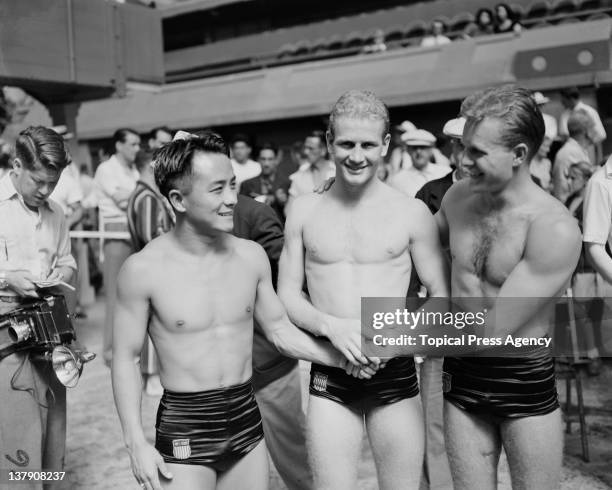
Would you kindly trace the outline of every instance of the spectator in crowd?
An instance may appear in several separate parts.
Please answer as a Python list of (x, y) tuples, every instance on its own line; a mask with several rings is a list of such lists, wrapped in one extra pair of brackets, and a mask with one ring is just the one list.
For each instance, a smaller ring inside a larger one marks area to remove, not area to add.
[(548, 192), (552, 192), (552, 165), (548, 155), (552, 141), (546, 136), (544, 136), (542, 143), (538, 151), (531, 161), (529, 166), (530, 174), (537, 179), (537, 183), (545, 190)]
[[(140, 137), (133, 129), (123, 128), (115, 132), (113, 138), (115, 153), (106, 161), (101, 163), (97, 169), (94, 178), (99, 190), (99, 211), (103, 231), (128, 231), (126, 210), (129, 198), (135, 187), (139, 176), (138, 171), (135, 167), (135, 159), (140, 147)], [(105, 315), (103, 341), (104, 360), (109, 364), (112, 353), (112, 343), (113, 317), (115, 308), (117, 291), (117, 277), (122, 264), (132, 252), (131, 243), (127, 240), (105, 239), (103, 249), (104, 257), (103, 270), (105, 293)]]
[(389, 178), (388, 183), (389, 185), (413, 198), (417, 192), (426, 182), (440, 178), (451, 172), (452, 169), (448, 166), (431, 163), (433, 154), (432, 153), (436, 140), (435, 136), (430, 132), (420, 129), (403, 134), (403, 140), (411, 157), (413, 164), (412, 168), (403, 168), (401, 171)]
[(493, 13), (490, 9), (486, 8), (482, 8), (477, 11), (475, 17), (478, 30), (473, 34), (477, 36), (494, 34), (494, 22)]
[(258, 176), (261, 172), (261, 168), (260, 164), (250, 158), (252, 147), (249, 138), (243, 134), (237, 134), (232, 137), (230, 148), (232, 157), (231, 162), (236, 180), (237, 189), (239, 190), (242, 183), (247, 180)]
[[(443, 358), (432, 356), (427, 356), (420, 365), (420, 387), (425, 423), (426, 438), (424, 466), (424, 478), (429, 489), (452, 489), (452, 482), (444, 438), (442, 372)], [(437, 213), (441, 206), (442, 200), (448, 189), (456, 182), (467, 176), (462, 163), (464, 149), (462, 141), (462, 136), (465, 123), (465, 118), (461, 117), (447, 121), (443, 128), (443, 134), (450, 138), (452, 151), (450, 160), (454, 168), (452, 172), (441, 178), (427, 182), (416, 194), (416, 198), (422, 200), (433, 214)], [(421, 284), (416, 273), (413, 268), (408, 295), (415, 296), (421, 288)]]
[(552, 171), (553, 177), (553, 195), (558, 198), (561, 202), (565, 203), (570, 194), (568, 175), (569, 168), (571, 164), (590, 160), (588, 151), (592, 144), (591, 136), (592, 132), (593, 121), (585, 111), (580, 110), (572, 113), (569, 118), (568, 122), (569, 138), (557, 153)]
[[(62, 137), (49, 128), (39, 126), (26, 128), (17, 136), (13, 169), (0, 180), (0, 316), (10, 312), (43, 294), (35, 282), (42, 279), (52, 282), (69, 281), (77, 266), (71, 254), (69, 234), (63, 211), (49, 197), (70, 160)], [(0, 470), (6, 479), (9, 471), (62, 471), (64, 462), (66, 423), (66, 389), (58, 380), (49, 361), (33, 361), (30, 349), (11, 353), (0, 360)], [(0, 328), (0, 349), (11, 343), (7, 328)], [(32, 490), (41, 489), (41, 482), (25, 480), (19, 487)]]
[[(590, 376), (600, 375), (602, 364), (595, 340), (595, 331), (601, 326), (601, 317), (603, 313), (603, 300), (597, 297), (597, 283), (595, 271), (586, 257), (584, 243), (580, 258), (572, 279), (572, 290), (574, 298), (576, 324), (578, 337), (584, 339), (585, 356), (589, 360), (587, 371)], [(571, 193), (566, 202), (568, 209), (577, 220), (582, 232), (583, 228), (583, 208), (586, 185), (594, 170), (593, 166), (587, 160), (582, 162), (572, 163), (568, 172), (568, 179)]]
[[(135, 188), (129, 199), (126, 211), (131, 239), (134, 252), (138, 252), (154, 238), (170, 230), (173, 223), (173, 218), (167, 202), (160, 192), (155, 182), (154, 173), (152, 165), (153, 155), (152, 150), (140, 150), (135, 159), (135, 165), (140, 175)], [(157, 357), (153, 343), (148, 335), (140, 357), (140, 368), (144, 383), (144, 388), (146, 393), (153, 396), (160, 396), (163, 391), (159, 378), (159, 371)]]
[(446, 30), (446, 24), (440, 19), (434, 19), (431, 24), (431, 31), (429, 35), (424, 36), (421, 42), (421, 47), (429, 47), (438, 46), (450, 43), (452, 41), (444, 34)]
[(335, 164), (327, 159), (327, 152), (325, 136), (324, 132), (316, 130), (306, 136), (303, 149), (307, 164), (298, 169), (298, 171), (290, 175), (291, 184), (289, 190), (289, 194), (290, 198), (294, 198), (300, 195), (307, 194), (312, 192), (329, 178), (335, 176), (336, 170)]
[(172, 140), (172, 131), (168, 127), (164, 126), (160, 126), (152, 129), (149, 133), (147, 143), (149, 149), (153, 151), (159, 148)]
[(557, 137), (558, 133), (558, 128), (556, 118), (553, 116), (544, 112), (544, 107), (550, 100), (549, 98), (543, 95), (543, 93), (538, 91), (539, 92), (534, 92), (533, 96), (536, 103), (541, 110), (545, 125), (545, 138), (549, 139), (552, 143)]
[(240, 194), (248, 196), (260, 202), (262, 202), (272, 207), (282, 221), (284, 222), (284, 208), (288, 199), (288, 193), (290, 182), (289, 178), (280, 176), (278, 172), (279, 160), (279, 155), (278, 148), (274, 143), (266, 142), (259, 147), (258, 154), (258, 163), (261, 165), (262, 171), (260, 175), (244, 182), (240, 189)]
[(79, 179), (83, 194), (82, 204), (85, 210), (96, 208), (98, 200), (97, 189), (94, 179), (90, 175), (89, 167), (86, 163), (82, 163), (79, 168)]
[(403, 135), (418, 128), (410, 121), (406, 120), (399, 125), (394, 127), (392, 136), (393, 138), (393, 148), (389, 160), (389, 176), (394, 175), (402, 169), (412, 167), (412, 160), (402, 139)]
[(385, 35), (383, 29), (376, 29), (373, 36), (372, 41), (364, 46), (363, 51), (365, 53), (372, 53), (383, 52), (387, 50), (387, 47), (385, 43)]
[(517, 21), (515, 12), (505, 3), (496, 4), (494, 11), (495, 11), (494, 32), (499, 33), (509, 32), (520, 33), (522, 29), (521, 23)]
[(560, 91), (562, 105), (566, 108), (562, 113), (559, 120), (558, 131), (559, 135), (564, 138), (571, 137), (568, 126), (569, 118), (574, 112), (582, 110), (590, 117), (593, 123), (590, 127), (589, 137), (595, 145), (606, 139), (606, 132), (603, 126), (601, 119), (597, 110), (582, 101), (580, 97), (580, 93), (577, 87), (570, 87)]
[[(313, 488), (312, 473), (307, 456), (305, 434), (305, 415), (303, 410), (300, 371), (297, 360), (282, 355), (265, 336), (260, 325), (255, 320), (253, 342), (253, 385), (257, 402), (262, 416), (266, 445), (276, 468), (289, 489), (294, 490), (309, 490)], [(233, 234), (238, 237), (257, 242), (262, 246), (270, 262), (273, 285), (276, 291), (278, 272), (278, 264), (284, 241), (282, 222), (270, 208), (245, 196), (239, 196), (234, 211), (234, 227)]]

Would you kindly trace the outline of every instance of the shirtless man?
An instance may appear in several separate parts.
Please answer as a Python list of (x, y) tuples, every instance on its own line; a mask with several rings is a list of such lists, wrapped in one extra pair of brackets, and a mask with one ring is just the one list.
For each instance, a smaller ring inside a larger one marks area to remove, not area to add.
[[(452, 260), (451, 283), (452, 297), (483, 298), (489, 310), (486, 318), (495, 318), (493, 326), (496, 336), (502, 337), (520, 330), (528, 332), (529, 336), (543, 336), (548, 331), (551, 307), (568, 285), (580, 253), (580, 232), (577, 224), (563, 205), (531, 180), (529, 170), (530, 161), (540, 146), (544, 133), (544, 120), (529, 91), (510, 86), (487, 90), (470, 97), (464, 102), (462, 114), (467, 120), (463, 135), (464, 150), (463, 165), (468, 176), (449, 189), (436, 216), (443, 243), (449, 244)], [(547, 351), (534, 350), (528, 357), (514, 358), (445, 358), (444, 368), (446, 441), (455, 490), (483, 488), (494, 489), (497, 485), (497, 466), (502, 445), (508, 457), (513, 488), (543, 490), (557, 488), (562, 458), (562, 436), (561, 417), (555, 384), (553, 359)], [(517, 309), (518, 300), (499, 300), (503, 298), (528, 298)]]
[[(424, 204), (393, 189), (376, 178), (376, 171), (387, 151), (389, 143), (389, 116), (385, 105), (371, 92), (349, 91), (339, 99), (332, 110), (327, 135), (328, 148), (337, 168), (335, 184), (328, 192), (301, 196), (296, 199), (287, 219), (285, 243), (280, 265), (279, 294), (295, 324), (319, 336), (325, 336), (352, 363), (367, 361), (362, 354), (360, 328), (361, 298), (369, 296), (406, 297), (413, 260), (420, 277), (432, 296), (448, 296), (445, 265), (434, 220)], [(414, 362), (411, 358), (392, 359), (368, 381), (355, 380), (342, 370), (313, 364), (311, 372), (310, 396), (307, 420), (307, 440), (316, 489), (356, 489), (358, 467), (364, 422), (373, 452), (380, 489), (418, 489), (423, 458), (424, 430)], [(310, 301), (301, 293), (305, 277), (307, 281)]]
[[(127, 260), (120, 273), (113, 346), (112, 377), (115, 399), (135, 477), (144, 489), (174, 488), (182, 490), (196, 488), (265, 489), (268, 483), (267, 460), (260, 416), (250, 383), (254, 316), (271, 342), (284, 354), (344, 368), (344, 358), (328, 344), (318, 341), (291, 325), (272, 287), (268, 257), (257, 243), (232, 237), (233, 209), (237, 199), (236, 183), (225, 142), (213, 132), (200, 137), (168, 143), (156, 152), (155, 178), (160, 191), (170, 202), (176, 215), (176, 228), (152, 241), (144, 249)], [(136, 362), (148, 331), (159, 356), (160, 378), (164, 390), (157, 418), (155, 448), (145, 439), (140, 420), (140, 373)], [(160, 483), (158, 468), (163, 476)]]

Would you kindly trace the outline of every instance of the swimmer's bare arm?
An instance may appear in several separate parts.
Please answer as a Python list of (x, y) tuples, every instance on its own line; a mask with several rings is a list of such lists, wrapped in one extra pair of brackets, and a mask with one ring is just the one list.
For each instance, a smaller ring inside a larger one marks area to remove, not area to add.
[(146, 439), (142, 428), (141, 417), (141, 376), (137, 361), (147, 334), (150, 290), (148, 285), (153, 282), (146, 279), (149, 265), (141, 252), (129, 258), (121, 269), (118, 279), (118, 294), (114, 322), (113, 335), (112, 382), (115, 401), (123, 431), (124, 441), (129, 452), (134, 475), (139, 483), (148, 483), (153, 489), (161, 489), (158, 474), (158, 468), (166, 478), (172, 478), (161, 456)]
[(441, 247), (438, 229), (435, 221), (429, 210), (421, 200), (414, 200), (414, 210), (411, 214), (411, 221), (416, 225), (411, 235), (411, 242), (410, 247), (412, 259), (420, 280), (426, 288), (430, 297), (448, 297), (450, 280), (448, 265)]
[[(251, 261), (257, 269), (259, 276), (254, 314), (256, 320), (266, 336), (277, 348), (280, 352), (288, 356), (334, 367), (346, 369), (348, 361), (328, 342), (319, 340), (297, 328), (291, 323), (281, 302), (275, 292), (272, 285), (269, 261), (260, 246), (255, 244), (248, 244), (253, 248), (250, 252), (252, 256)], [(354, 371), (355, 376), (368, 378), (374, 374), (376, 370), (365, 366), (359, 371)]]
[[(524, 255), (509, 275), (499, 291), (495, 306), (487, 315), (487, 328), (491, 327), (489, 318), (493, 320), (494, 336), (501, 337), (514, 333), (527, 324), (555, 298), (561, 296), (568, 285), (579, 258), (581, 247), (581, 233), (575, 220), (568, 215), (544, 215), (536, 219), (531, 223), (526, 240)], [(503, 298), (526, 298), (525, 304), (518, 308), (516, 301), (504, 301)]]
[(304, 264), (303, 223), (309, 212), (312, 198), (308, 197), (295, 200), (287, 217), (285, 229), (285, 241), (279, 264), (278, 294), (285, 307), (292, 322), (299, 327), (317, 336), (327, 336), (334, 346), (354, 365), (367, 364), (369, 360), (361, 353), (361, 327), (359, 319), (342, 319), (317, 310), (304, 295), (302, 288), (305, 279)]

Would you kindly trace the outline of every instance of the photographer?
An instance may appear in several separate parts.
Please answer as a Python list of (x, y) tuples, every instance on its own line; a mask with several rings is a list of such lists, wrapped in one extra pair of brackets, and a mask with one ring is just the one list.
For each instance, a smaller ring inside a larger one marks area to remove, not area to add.
[[(25, 129), (17, 137), (12, 170), (0, 180), (0, 317), (51, 291), (37, 287), (36, 283), (40, 281), (50, 284), (69, 280), (77, 266), (70, 252), (70, 242), (64, 214), (59, 206), (48, 198), (58, 182), (61, 172), (69, 163), (70, 159), (61, 136), (50, 129), (38, 126)], [(30, 351), (22, 350), (0, 359), (0, 469), (22, 471), (61, 470), (65, 453), (66, 401), (65, 389), (56, 378), (50, 362), (36, 360)], [(0, 351), (11, 344), (7, 327), (0, 328)], [(22, 482), (21, 488), (42, 488), (40, 482)]]

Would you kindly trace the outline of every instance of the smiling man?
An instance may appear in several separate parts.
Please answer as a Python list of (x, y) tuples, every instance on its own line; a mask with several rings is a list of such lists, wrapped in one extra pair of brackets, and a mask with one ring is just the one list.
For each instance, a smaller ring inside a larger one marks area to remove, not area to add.
[[(169, 201), (176, 215), (176, 226), (170, 232), (153, 240), (140, 252), (131, 256), (120, 272), (118, 301), (113, 342), (112, 376), (115, 399), (135, 477), (143, 488), (210, 489), (265, 489), (268, 483), (267, 460), (260, 414), (255, 401), (251, 381), (254, 316), (266, 335), (283, 354), (339, 367), (347, 365), (341, 355), (325, 342), (315, 340), (292, 325), (274, 292), (268, 258), (259, 244), (233, 236), (233, 211), (237, 200), (236, 183), (225, 142), (215, 133), (206, 133), (199, 137), (168, 143), (155, 153), (155, 178), (160, 191)], [(155, 448), (147, 442), (140, 421), (140, 373), (135, 361), (139, 355), (148, 330), (159, 357), (161, 385), (165, 388), (157, 415)], [(164, 475), (160, 484), (158, 470)]]
[[(468, 297), (480, 298), (488, 312), (487, 316), (495, 319), (493, 336), (505, 337), (518, 331), (528, 332), (531, 338), (544, 338), (552, 322), (551, 309), (568, 286), (580, 253), (580, 232), (576, 222), (562, 204), (532, 181), (529, 170), (529, 163), (540, 147), (544, 134), (544, 123), (541, 113), (528, 90), (511, 87), (499, 87), (475, 94), (464, 101), (461, 114), (467, 119), (463, 134), (463, 166), (466, 176), (449, 189), (436, 216), (443, 244), (449, 244), (451, 256), (451, 291), (454, 298)], [(553, 359), (547, 349), (537, 348), (527, 354), (510, 358), (479, 357), (445, 358), (444, 373), (446, 442), (455, 490), (497, 487), (497, 467), (502, 446), (507, 454), (513, 488), (557, 489), (561, 465), (563, 440), (559, 405), (556, 391)], [(525, 298), (520, 308), (516, 298)]]
[[(287, 218), (285, 244), (280, 264), (279, 294), (295, 324), (319, 336), (325, 336), (352, 363), (367, 361), (361, 353), (361, 297), (406, 297), (413, 263), (432, 296), (447, 296), (445, 265), (434, 220), (424, 204), (391, 188), (377, 178), (376, 173), (389, 146), (389, 115), (386, 106), (372, 92), (348, 91), (336, 102), (330, 115), (327, 144), (336, 166), (336, 181), (328, 192), (301, 196), (295, 199)], [(369, 381), (356, 380), (342, 370), (313, 364), (311, 369), (310, 398), (307, 417), (307, 440), (316, 489), (355, 489), (364, 422), (373, 451), (380, 489), (418, 489), (423, 456), (423, 422), (413, 357), (391, 359)], [(301, 290), (306, 278), (310, 299), (306, 299)]]

